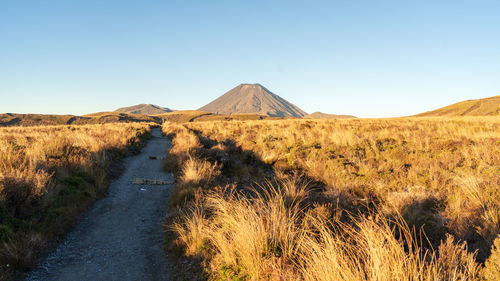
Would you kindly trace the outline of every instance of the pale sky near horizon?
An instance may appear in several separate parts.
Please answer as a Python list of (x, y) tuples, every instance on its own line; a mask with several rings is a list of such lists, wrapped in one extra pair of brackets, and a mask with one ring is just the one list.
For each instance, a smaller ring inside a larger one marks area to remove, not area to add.
[(241, 83), (259, 83), (309, 113), (316, 111), (339, 114), (350, 114), (362, 117), (389, 117), (410, 115), (434, 109), (459, 101), (500, 95), (500, 1), (426, 1), (313, 1), (189, 1), (125, 1), (121, 0), (51, 1), (0, 0), (0, 112), (32, 113), (79, 114), (110, 110), (140, 103), (151, 103), (175, 109), (197, 109)]

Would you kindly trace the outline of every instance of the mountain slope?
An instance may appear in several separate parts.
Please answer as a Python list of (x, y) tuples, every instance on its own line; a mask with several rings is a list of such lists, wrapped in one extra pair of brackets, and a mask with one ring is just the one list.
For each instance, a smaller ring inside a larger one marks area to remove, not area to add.
[(320, 112), (315, 112), (311, 114), (309, 114), (303, 117), (305, 119), (340, 119), (357, 118), (356, 116), (348, 115), (344, 115), (328, 114)]
[(307, 114), (296, 106), (275, 94), (259, 84), (241, 84), (234, 88), (210, 103), (199, 109), (200, 110), (220, 114), (237, 114), (246, 113), (264, 115), (275, 117), (302, 117)]
[(116, 110), (114, 111), (116, 112), (125, 113), (136, 114), (149, 115), (160, 114), (170, 112), (172, 112), (172, 110), (168, 108), (166, 108), (151, 104), (140, 104), (128, 107), (123, 107)]
[(423, 113), (416, 115), (421, 117), (428, 116), (483, 116), (500, 115), (500, 96), (495, 96), (493, 97), (475, 100), (469, 100), (457, 103), (435, 110)]

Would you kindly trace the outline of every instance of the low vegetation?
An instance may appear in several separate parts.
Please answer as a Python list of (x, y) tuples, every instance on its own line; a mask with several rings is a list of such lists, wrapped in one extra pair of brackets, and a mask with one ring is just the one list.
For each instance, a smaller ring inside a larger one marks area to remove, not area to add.
[[(472, 117), (468, 118), (427, 118), (324, 120), (286, 120), (198, 122), (182, 124), (165, 123), (162, 130), (173, 138), (172, 152), (164, 165), (178, 177), (172, 204), (179, 207), (166, 219), (172, 234), (170, 243), (179, 249), (185, 258), (200, 262), (204, 269), (201, 279), (228, 280), (499, 280), (498, 246), (500, 240), (500, 121), (497, 117)], [(186, 181), (186, 172), (189, 168), (191, 177), (197, 181)]]
[(97, 124), (124, 122), (152, 122), (159, 123), (161, 122), (160, 118), (153, 116), (113, 112), (100, 112), (81, 116), (69, 115), (37, 114), (24, 114), (8, 113), (0, 114), (0, 127), (17, 126), (39, 126), (62, 125), (74, 125)]
[(161, 118), (163, 122), (180, 123), (194, 122), (205, 121), (231, 121), (235, 120), (242, 121), (253, 120), (276, 119), (280, 119), (278, 118), (255, 114), (233, 114), (229, 115), (217, 114), (203, 111), (195, 110), (184, 110), (182, 111), (177, 111), (156, 115), (153, 117)]
[(119, 159), (140, 148), (141, 142), (149, 135), (151, 124), (145, 123), (115, 123), (101, 125), (18, 127), (0, 128), (0, 280), (19, 277), (20, 272), (33, 268), (46, 249), (52, 245), (68, 231), (82, 212), (97, 198), (105, 194), (107, 190), (107, 181), (111, 167), (119, 169)]

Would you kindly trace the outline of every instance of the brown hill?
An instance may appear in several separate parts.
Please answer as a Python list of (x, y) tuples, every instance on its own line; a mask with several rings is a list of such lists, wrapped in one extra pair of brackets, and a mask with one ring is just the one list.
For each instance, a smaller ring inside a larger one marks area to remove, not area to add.
[(230, 121), (234, 120), (241, 121), (254, 120), (275, 119), (279, 119), (281, 118), (254, 114), (236, 114), (226, 115), (216, 114), (204, 111), (194, 110), (180, 110), (178, 111), (151, 116), (153, 117), (157, 117), (164, 122), (168, 121), (169, 122), (184, 123), (188, 122), (209, 121)]
[(485, 99), (469, 100), (465, 101), (456, 103), (442, 108), (427, 112), (416, 115), (421, 117), (428, 116), (485, 116), (500, 115), (500, 96), (493, 96), (495, 97), (483, 98)]
[(227, 115), (244, 113), (270, 116), (275, 117), (302, 117), (307, 114), (299, 108), (280, 97), (259, 84), (241, 84), (234, 88), (215, 100), (199, 109), (198, 110)]
[(213, 115), (212, 113), (203, 111), (193, 110), (181, 110), (177, 111), (155, 115), (155, 117), (158, 117), (163, 121), (175, 122), (180, 123), (191, 122), (200, 117), (207, 115)]
[(305, 119), (340, 119), (357, 118), (356, 116), (348, 115), (344, 115), (328, 114), (320, 112), (315, 112), (302, 117)]
[(0, 114), (0, 127), (11, 126), (31, 126), (54, 125), (67, 125), (96, 124), (119, 122), (153, 122), (160, 123), (162, 119), (152, 116), (131, 114), (111, 112), (103, 112), (101, 113), (95, 113), (82, 116), (68, 115), (33, 114), (24, 114), (8, 113)]
[(23, 114), (9, 113), (0, 114), (0, 126), (23, 126), (46, 125), (56, 125), (71, 124), (76, 121), (81, 119), (85, 120), (90, 118), (71, 115), (57, 115), (35, 114)]
[(166, 108), (151, 104), (140, 104), (128, 107), (123, 107), (116, 110), (115, 111), (115, 112), (126, 113), (134, 114), (149, 115), (161, 114), (163, 113), (172, 112), (172, 110), (168, 108)]
[[(161, 119), (157, 117), (139, 114), (124, 113), (114, 112), (99, 112), (80, 116), (86, 118), (90, 118), (92, 119), (91, 123), (103, 123), (124, 122), (154, 122), (158, 123), (161, 122)], [(76, 124), (82, 123), (78, 121), (74, 123)]]

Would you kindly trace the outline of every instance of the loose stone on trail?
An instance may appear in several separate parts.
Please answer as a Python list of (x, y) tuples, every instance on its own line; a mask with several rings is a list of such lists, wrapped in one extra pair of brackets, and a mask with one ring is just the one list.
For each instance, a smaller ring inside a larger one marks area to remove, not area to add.
[(152, 179), (136, 178), (134, 178), (132, 182), (132, 184), (143, 185), (164, 185), (173, 184), (173, 182), (164, 181)]
[(149, 156), (149, 159), (152, 160), (165, 160), (165, 157), (153, 156)]

